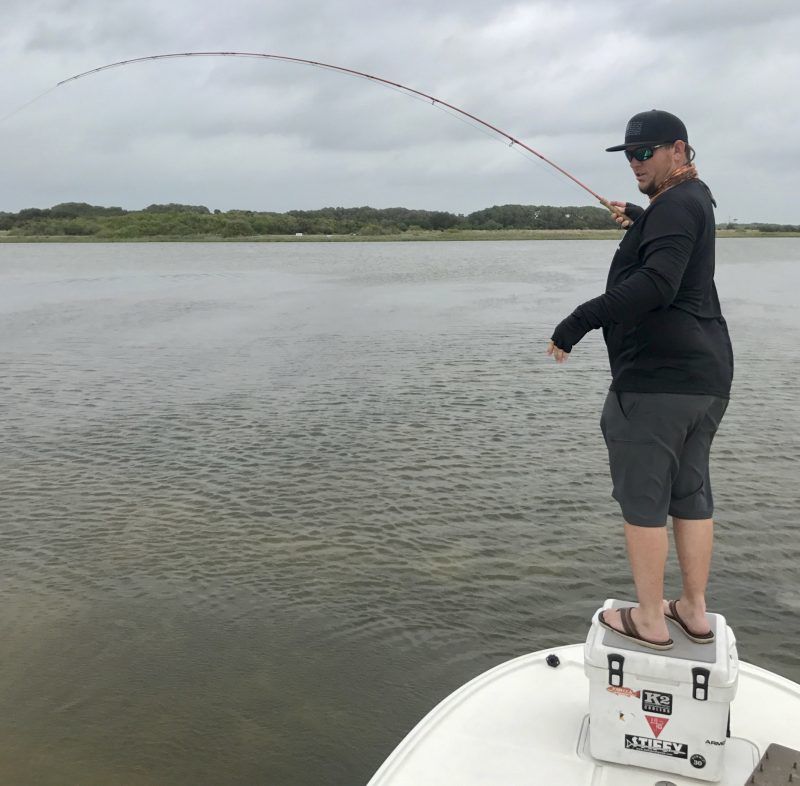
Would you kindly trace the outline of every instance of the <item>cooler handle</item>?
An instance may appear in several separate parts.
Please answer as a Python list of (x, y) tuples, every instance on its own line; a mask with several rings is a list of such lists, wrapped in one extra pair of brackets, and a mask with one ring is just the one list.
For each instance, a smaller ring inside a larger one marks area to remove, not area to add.
[(693, 685), (693, 697), (695, 700), (704, 701), (708, 700), (708, 695), (710, 672), (709, 670), (701, 667), (692, 667)]
[(607, 656), (608, 660), (609, 685), (619, 687), (623, 687), (624, 677), (623, 667), (625, 658), (618, 654), (610, 654)]

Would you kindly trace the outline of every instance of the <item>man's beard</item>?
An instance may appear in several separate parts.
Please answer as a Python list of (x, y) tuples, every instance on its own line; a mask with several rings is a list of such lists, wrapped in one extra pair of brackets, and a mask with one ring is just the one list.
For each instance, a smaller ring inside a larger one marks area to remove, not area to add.
[(647, 184), (642, 184), (638, 185), (640, 192), (650, 197), (651, 197), (658, 191), (658, 187), (653, 179)]

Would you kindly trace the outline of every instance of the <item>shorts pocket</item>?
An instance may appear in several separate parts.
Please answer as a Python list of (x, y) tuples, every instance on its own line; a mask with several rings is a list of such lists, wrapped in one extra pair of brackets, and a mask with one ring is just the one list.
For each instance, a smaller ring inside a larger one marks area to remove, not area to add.
[(717, 397), (716, 396), (707, 410), (701, 427), (705, 431), (715, 434), (719, 427), (723, 417), (727, 409), (729, 401), (725, 399)]
[[(654, 439), (646, 422), (643, 423), (636, 413), (640, 411), (642, 393), (609, 391), (605, 402), (601, 419), (601, 429), (607, 444), (611, 440), (620, 442), (653, 443)], [(643, 408), (641, 411), (646, 414), (647, 410)]]
[(639, 405), (641, 399), (639, 394), (631, 392), (619, 391), (615, 391), (615, 397), (621, 414), (625, 420), (629, 420)]

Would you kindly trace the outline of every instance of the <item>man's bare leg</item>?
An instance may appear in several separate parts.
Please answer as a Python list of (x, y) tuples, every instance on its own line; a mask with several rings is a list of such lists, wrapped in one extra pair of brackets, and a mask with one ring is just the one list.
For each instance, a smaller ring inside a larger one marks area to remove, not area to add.
[[(625, 522), (625, 531), (628, 555), (640, 608), (632, 610), (632, 619), (642, 637), (655, 641), (665, 641), (670, 637), (664, 616), (663, 599), (664, 574), (668, 550), (668, 540), (666, 527), (653, 527), (635, 526)], [(616, 629), (623, 630), (618, 611), (609, 611), (604, 614), (605, 621)]]
[[(706, 610), (705, 596), (710, 570), (713, 542), (713, 519), (692, 520), (673, 517), (673, 528), (677, 554), (682, 575), (683, 585), (682, 593), (678, 603), (678, 611), (682, 619), (691, 631), (701, 634), (710, 630), (705, 614)], [(664, 610), (668, 610), (665, 603)]]

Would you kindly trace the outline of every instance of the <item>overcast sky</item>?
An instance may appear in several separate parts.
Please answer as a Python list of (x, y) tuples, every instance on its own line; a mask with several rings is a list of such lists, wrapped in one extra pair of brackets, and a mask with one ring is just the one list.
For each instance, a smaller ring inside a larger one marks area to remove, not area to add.
[(139, 209), (153, 202), (180, 202), (222, 209), (284, 210), (340, 206), (408, 207), (466, 213), (496, 204), (593, 205), (592, 197), (559, 174), (426, 103), (373, 83), (308, 66), (239, 58), (192, 58), (137, 64), (87, 77), (55, 89), (20, 111), (13, 111), (69, 76), (119, 60), (171, 52), (230, 50), (284, 54), (364, 71), (424, 91), (475, 114), (526, 142), (607, 198), (642, 202), (622, 153), (606, 154), (603, 148), (622, 141), (627, 118), (639, 111), (657, 107), (677, 113), (686, 123), (699, 172), (718, 198), (718, 220), (800, 223), (800, 201), (797, 197), (800, 126), (800, 3), (796, 0), (589, 1), (418, 0), (390, 3), (373, 0), (169, 0), (2, 0), (3, 22), (0, 32), (0, 136), (3, 152), (0, 211), (77, 201)]

